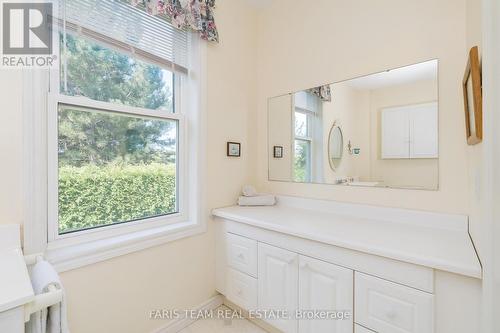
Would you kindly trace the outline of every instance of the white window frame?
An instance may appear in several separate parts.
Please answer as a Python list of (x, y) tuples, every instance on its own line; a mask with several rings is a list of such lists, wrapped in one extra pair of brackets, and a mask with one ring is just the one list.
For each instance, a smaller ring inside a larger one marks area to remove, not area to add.
[[(192, 236), (206, 231), (205, 186), (206, 172), (204, 168), (206, 135), (205, 121), (206, 89), (206, 45), (193, 34), (191, 39), (190, 72), (181, 78), (177, 74), (174, 80), (174, 87), (176, 108), (175, 113), (133, 107), (112, 103), (102, 102), (83, 97), (68, 96), (50, 92), (50, 86), (59, 89), (59, 69), (26, 71), (23, 79), (24, 91), (23, 103), (24, 123), (24, 155), (25, 159), (24, 174), (25, 218), (24, 247), (25, 253), (43, 253), (55, 266), (58, 271), (65, 271), (128, 253), (182, 238)], [(62, 235), (58, 235), (57, 208), (58, 165), (57, 160), (57, 149), (48, 149), (57, 146), (57, 111), (59, 103), (134, 115), (178, 120), (178, 153), (177, 157), (178, 213), (100, 227)], [(138, 59), (155, 64), (155, 62), (142, 58)]]
[[(312, 172), (313, 168), (312, 162), (313, 146), (314, 144), (312, 135), (313, 129), (312, 122), (313, 124), (314, 113), (315, 112), (297, 107), (296, 107), (295, 106), (293, 116), (294, 114), (293, 125), (293, 154), (294, 158), (292, 160), (292, 170), (294, 170), (295, 157), (295, 142), (299, 141), (307, 143), (309, 147), (307, 159), (306, 164), (306, 177), (305, 182), (311, 182), (313, 178)], [(306, 116), (307, 127), (306, 132), (307, 136), (300, 136), (296, 135), (295, 131), (296, 113), (300, 113)]]
[[(293, 157), (291, 161), (291, 169), (293, 174), (295, 159), (295, 142), (300, 141), (308, 143), (309, 151), (306, 167), (306, 172), (307, 178), (304, 182), (322, 182), (318, 177), (322, 177), (322, 152), (323, 139), (322, 134), (322, 108), (316, 96), (313, 95), (308, 92), (304, 91), (302, 92), (314, 98), (314, 102), (312, 108), (304, 108), (296, 105), (295, 100), (295, 94), (293, 98), (292, 137)], [(296, 113), (300, 113), (306, 115), (307, 121), (307, 136), (300, 136), (296, 135), (295, 129)], [(295, 177), (294, 173), (292, 176)]]

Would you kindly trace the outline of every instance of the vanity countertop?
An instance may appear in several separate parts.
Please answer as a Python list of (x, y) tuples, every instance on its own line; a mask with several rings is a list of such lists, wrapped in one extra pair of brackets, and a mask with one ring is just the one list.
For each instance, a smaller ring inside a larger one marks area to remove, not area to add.
[(327, 201), (279, 196), (277, 206), (263, 207), (243, 207), (235, 206), (216, 209), (211, 213), (217, 217), (238, 222), (273, 231), (388, 258), (476, 278), (482, 278), (482, 269), (468, 231), (468, 216), (426, 212), (420, 211), (352, 204)]

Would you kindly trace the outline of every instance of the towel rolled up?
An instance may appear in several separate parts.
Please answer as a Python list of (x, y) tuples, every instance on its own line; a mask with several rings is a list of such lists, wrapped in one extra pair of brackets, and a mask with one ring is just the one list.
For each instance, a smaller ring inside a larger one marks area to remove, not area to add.
[(65, 333), (69, 332), (68, 328), (65, 297), (63, 288), (59, 276), (51, 264), (46, 261), (41, 260), (34, 265), (31, 271), (31, 280), (35, 294), (37, 295), (45, 293), (49, 291), (49, 286), (53, 285), (57, 288), (63, 290), (63, 297), (62, 302), (51, 306), (47, 309), (44, 309), (31, 315), (30, 320), (26, 325), (26, 332), (31, 333)]
[(249, 197), (244, 196), (240, 196), (238, 200), (238, 205), (241, 206), (272, 206), (276, 204), (276, 199), (274, 195), (271, 195), (262, 194), (258, 195)]

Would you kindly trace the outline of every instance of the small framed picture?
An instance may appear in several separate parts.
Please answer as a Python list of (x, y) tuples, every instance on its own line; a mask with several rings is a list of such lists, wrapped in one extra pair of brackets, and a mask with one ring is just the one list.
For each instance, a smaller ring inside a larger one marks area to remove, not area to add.
[(236, 142), (227, 142), (227, 156), (232, 157), (240, 157), (241, 155), (241, 144)]
[(482, 81), (478, 47), (476, 46), (470, 50), (469, 57), (464, 76), (463, 83), (464, 106), (465, 112), (466, 133), (467, 143), (470, 145), (474, 145), (480, 143), (483, 137), (483, 125), (482, 102)]
[(283, 158), (283, 147), (281, 146), (274, 146), (273, 149), (273, 157), (276, 158)]

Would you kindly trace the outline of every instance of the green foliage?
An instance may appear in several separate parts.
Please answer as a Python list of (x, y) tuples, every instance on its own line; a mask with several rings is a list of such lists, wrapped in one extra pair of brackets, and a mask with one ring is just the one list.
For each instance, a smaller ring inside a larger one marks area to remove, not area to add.
[(103, 165), (111, 163), (117, 164), (164, 163), (175, 163), (175, 157), (176, 149), (175, 140), (176, 122), (171, 120), (151, 119), (145, 119), (109, 113), (81, 111), (65, 106), (61, 106), (58, 113), (59, 159), (60, 166), (84, 166), (89, 164), (96, 165)]
[[(157, 66), (151, 65), (82, 38), (67, 34), (66, 39), (66, 51), (67, 69), (65, 75), (61, 77), (61, 88), (64, 93), (70, 95), (81, 95), (96, 100), (108, 102), (117, 102), (132, 106), (154, 109), (172, 110), (172, 77), (170, 73)], [(65, 80), (67, 82), (65, 90), (64, 84)]]
[(176, 177), (174, 165), (149, 164), (151, 165), (125, 166), (110, 165), (106, 166), (94, 166), (90, 165), (81, 167), (66, 166), (59, 168), (59, 229), (60, 233), (133, 220), (176, 212)]
[[(143, 118), (110, 112), (60, 105), (58, 113), (59, 205), (59, 229), (60, 233), (172, 213), (176, 211), (176, 144), (177, 126), (174, 120)], [(173, 77), (171, 73), (161, 68), (138, 60), (80, 37), (67, 35), (65, 54), (67, 65), (61, 79), (61, 89), (64, 94), (74, 96), (84, 96), (94, 100), (116, 103), (155, 110), (159, 109), (173, 111)]]
[(309, 181), (307, 173), (307, 167), (308, 151), (307, 144), (303, 142), (296, 140), (295, 143), (295, 151), (294, 158), (293, 171), (294, 181), (299, 182), (304, 182)]

